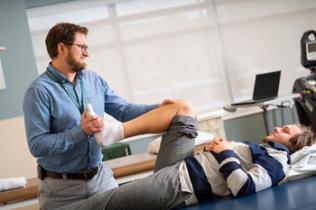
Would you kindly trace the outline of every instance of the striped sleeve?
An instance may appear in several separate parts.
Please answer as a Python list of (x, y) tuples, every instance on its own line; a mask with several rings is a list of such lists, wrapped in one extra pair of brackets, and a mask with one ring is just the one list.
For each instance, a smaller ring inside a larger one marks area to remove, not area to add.
[[(239, 161), (236, 157), (235, 151), (231, 150), (227, 150), (222, 152), (218, 154), (212, 153), (219, 163), (220, 167), (219, 171), (221, 172), (226, 181), (228, 187), (231, 191), (234, 196), (239, 196), (248, 194), (260, 191), (270, 187), (283, 179), (285, 175), (283, 171), (283, 165), (277, 160), (270, 156), (265, 148), (257, 144), (252, 143), (248, 144), (252, 155), (253, 161), (252, 165), (246, 170), (242, 168)], [(283, 153), (278, 154), (285, 156), (287, 155)]]

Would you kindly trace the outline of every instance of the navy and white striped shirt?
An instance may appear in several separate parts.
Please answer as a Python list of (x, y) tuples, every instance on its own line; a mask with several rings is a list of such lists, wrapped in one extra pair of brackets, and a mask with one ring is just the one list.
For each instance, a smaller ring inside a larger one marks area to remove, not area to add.
[(193, 204), (199, 201), (209, 200), (217, 197), (228, 196), (228, 195), (239, 196), (261, 191), (274, 185), (281, 181), (285, 177), (290, 161), (289, 150), (284, 146), (280, 144), (271, 142), (266, 144), (260, 144), (248, 142), (233, 142), (233, 150), (227, 150), (218, 154), (210, 152), (203, 152), (188, 158), (180, 165), (179, 172), (182, 191), (191, 192), (192, 194), (191, 198), (186, 201), (187, 204)]

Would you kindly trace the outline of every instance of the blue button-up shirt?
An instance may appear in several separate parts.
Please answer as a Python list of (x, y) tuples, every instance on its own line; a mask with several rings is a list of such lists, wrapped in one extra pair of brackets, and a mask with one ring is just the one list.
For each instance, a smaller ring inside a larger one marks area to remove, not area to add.
[[(33, 156), (37, 158), (37, 163), (47, 170), (54, 171), (61, 173), (75, 173), (86, 168), (96, 167), (102, 160), (103, 156), (100, 148), (96, 143), (94, 137), (85, 135), (80, 124), (81, 114), (77, 107), (61, 85), (44, 72), (39, 78), (32, 83), (26, 92), (23, 106), (26, 132), (29, 148)], [(61, 80), (78, 100), (80, 102), (92, 104), (93, 109), (99, 116), (103, 116), (103, 112), (106, 112), (118, 120), (125, 121), (132, 119), (158, 106), (156, 105), (138, 105), (129, 103), (124, 99), (116, 95), (106, 82), (94, 72), (87, 70), (77, 73), (75, 82), (71, 83), (64, 75), (49, 65), (48, 69)], [(79, 80), (83, 80), (84, 94), (81, 93), (82, 89)]]

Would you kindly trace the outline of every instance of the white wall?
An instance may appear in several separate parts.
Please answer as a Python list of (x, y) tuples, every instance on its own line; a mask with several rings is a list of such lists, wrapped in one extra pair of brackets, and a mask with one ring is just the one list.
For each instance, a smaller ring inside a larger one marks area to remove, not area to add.
[(22, 116), (18, 117), (5, 120), (1, 120), (0, 123), (1, 142), (0, 153), (0, 167), (1, 165), (0, 174), (0, 178), (12, 177), (19, 176), (23, 176), (27, 178), (36, 177), (36, 161), (29, 151), (27, 144), (26, 136), (24, 126), (24, 120)]
[(6, 50), (0, 50), (0, 56), (3, 73), (3, 79), (5, 79), (5, 89), (0, 89), (0, 178), (16, 176), (21, 176), (32, 177), (36, 176), (36, 168), (35, 159), (31, 156), (27, 147), (27, 143), (25, 135), (22, 113), (22, 103), (25, 90), (29, 85), (37, 76), (35, 58), (32, 47), (30, 32), (28, 25), (25, 7), (25, 1), (0, 0), (0, 47), (6, 47)]

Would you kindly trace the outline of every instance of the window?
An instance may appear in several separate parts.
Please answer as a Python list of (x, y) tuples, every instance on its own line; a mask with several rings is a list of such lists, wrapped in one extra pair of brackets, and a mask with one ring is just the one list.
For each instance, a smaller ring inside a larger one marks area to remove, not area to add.
[(186, 99), (192, 102), (196, 110), (200, 113), (222, 108), (223, 104), (251, 97), (255, 74), (282, 69), (281, 84), (279, 95), (286, 95), (291, 93), (293, 83), (296, 78), (306, 75), (308, 71), (303, 69), (300, 64), (300, 37), (305, 31), (316, 27), (314, 21), (316, 14), (316, 2), (305, 0), (300, 1), (284, 0), (277, 1), (271, 0), (264, 1), (258, 0), (168, 0), (150, 1), (146, 0), (110, 1), (95, 0), (87, 1), (82, 0), (29, 9), (27, 11), (34, 49), (39, 73), (44, 72), (50, 59), (46, 53), (45, 40), (48, 29), (58, 22), (72, 22), (83, 25), (89, 28), (88, 43), (91, 56), (87, 59), (88, 67), (104, 78), (118, 94), (135, 103), (158, 103), (166, 97)]
[(295, 79), (306, 75), (310, 72), (304, 69), (300, 63), (300, 40), (303, 33), (307, 30), (313, 29), (316, 30), (316, 24), (314, 20), (316, 16), (316, 2), (307, 0), (299, 1), (283, 0), (279, 1), (269, 0), (264, 1), (256, 0), (223, 0), (218, 2), (216, 6), (218, 14), (218, 18), (221, 29), (221, 35), (223, 42), (224, 55), (233, 97), (236, 101), (251, 97), (256, 74), (278, 70), (282, 70), (279, 93), (279, 95), (288, 95), (291, 93)]
[(158, 103), (163, 99), (168, 97), (186, 99), (190, 100), (199, 112), (208, 111), (224, 105), (222, 82), (216, 50), (218, 36), (214, 25), (216, 21), (212, 12), (213, 8), (210, 1), (203, 2), (196, 0), (168, 0), (154, 1), (139, 0), (135, 1), (124, 1), (113, 4), (107, 4), (102, 1), (78, 1), (41, 7), (28, 10), (29, 23), (32, 35), (39, 73), (44, 72), (49, 61), (44, 43), (48, 29), (58, 21), (69, 21), (84, 25), (89, 28), (88, 43), (91, 55), (87, 62), (89, 68), (95, 71), (108, 81), (116, 92), (129, 100), (138, 103)]

